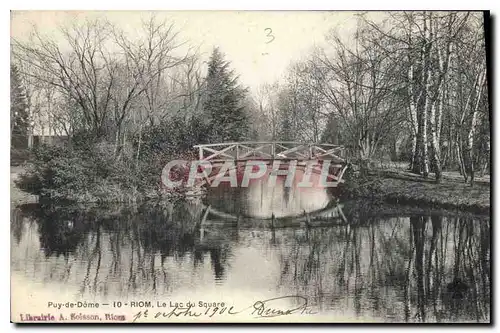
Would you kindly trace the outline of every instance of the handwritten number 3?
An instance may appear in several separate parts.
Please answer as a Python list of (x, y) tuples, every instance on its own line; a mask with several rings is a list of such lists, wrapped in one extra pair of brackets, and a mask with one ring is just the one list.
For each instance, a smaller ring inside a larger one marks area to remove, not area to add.
[(272, 43), (270, 42), (274, 41), (275, 37), (272, 34), (272, 29), (270, 28), (266, 28), (265, 30), (267, 33), (267, 37), (273, 38), (265, 43), (267, 44), (268, 43)]

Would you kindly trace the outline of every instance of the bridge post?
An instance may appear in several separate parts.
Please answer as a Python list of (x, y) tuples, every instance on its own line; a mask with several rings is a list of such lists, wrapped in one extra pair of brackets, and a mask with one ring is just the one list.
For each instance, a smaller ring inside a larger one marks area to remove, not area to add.
[(275, 147), (276, 143), (274, 142), (272, 142), (271, 147), (271, 154), (273, 161), (275, 158)]
[(199, 150), (199, 159), (200, 161), (203, 160), (203, 149), (200, 145)]
[(312, 144), (309, 144), (309, 159), (311, 159), (312, 161), (313, 157), (313, 149)]
[(239, 158), (239, 154), (240, 156), (239, 151), (239, 145), (240, 144), (236, 143), (236, 148), (235, 146), (236, 152), (236, 159), (238, 162)]

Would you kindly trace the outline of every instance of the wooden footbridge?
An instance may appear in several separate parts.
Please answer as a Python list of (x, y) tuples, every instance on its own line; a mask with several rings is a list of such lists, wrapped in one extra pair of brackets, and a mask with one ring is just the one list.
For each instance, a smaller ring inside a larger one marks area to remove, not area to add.
[[(232, 142), (226, 143), (204, 144), (194, 146), (198, 151), (199, 161), (209, 162), (216, 167), (228, 162), (232, 161), (236, 167), (243, 164), (248, 161), (263, 161), (267, 164), (271, 164), (275, 161), (280, 161), (284, 163), (294, 161), (300, 167), (304, 167), (311, 161), (315, 161), (318, 163), (313, 168), (313, 172), (320, 172), (323, 164), (326, 160), (330, 164), (327, 178), (336, 182), (342, 182), (342, 178), (347, 166), (344, 146), (324, 143), (310, 143), (278, 141), (266, 142), (251, 142)], [(206, 180), (209, 184), (212, 177), (207, 174)]]

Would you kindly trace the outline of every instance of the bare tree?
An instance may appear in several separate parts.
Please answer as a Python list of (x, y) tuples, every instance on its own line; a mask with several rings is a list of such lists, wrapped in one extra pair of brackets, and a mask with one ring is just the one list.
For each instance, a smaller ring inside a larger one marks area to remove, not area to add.
[(397, 94), (399, 89), (398, 84), (394, 79), (396, 73), (391, 58), (372, 41), (373, 36), (359, 26), (354, 38), (354, 45), (347, 45), (337, 36), (331, 35), (328, 40), (333, 53), (323, 50), (316, 55), (312, 63), (315, 67), (314, 73), (323, 84), (315, 85), (329, 106), (329, 110), (338, 115), (347, 144), (352, 146), (357, 156), (363, 160), (369, 160), (383, 141), (394, 131), (402, 121), (400, 113), (398, 112), (401, 102)]
[[(373, 39), (382, 50), (397, 63), (402, 64), (399, 77), (401, 86), (406, 87), (406, 96), (408, 113), (407, 122), (411, 131), (411, 155), (410, 168), (416, 173), (422, 173), (426, 178), (431, 170), (435, 173), (437, 182), (441, 181), (443, 164), (450, 164), (453, 160), (453, 155), (457, 157), (462, 174), (468, 174), (465, 169), (462, 128), (467, 120), (474, 94), (469, 88), (479, 77), (474, 66), (467, 64), (470, 60), (484, 64), (484, 59), (479, 58), (484, 51), (484, 45), (479, 46), (482, 39), (478, 33), (477, 15), (466, 12), (459, 13), (453, 12), (404, 12), (400, 13), (391, 13), (385, 23), (389, 24), (376, 23), (363, 18), (369, 28), (378, 38)], [(442, 152), (443, 141), (447, 149)], [(447, 123), (443, 128), (443, 118)], [(446, 132), (447, 136), (443, 138), (442, 134)], [(454, 155), (453, 146), (457, 149)], [(476, 79), (471, 79), (471, 73)], [(377, 41), (386, 41), (384, 44)], [(462, 111), (456, 112), (457, 108)]]
[(38, 81), (47, 83), (55, 87), (63, 94), (69, 97), (79, 105), (85, 122), (84, 128), (101, 134), (106, 117), (110, 111), (111, 92), (114, 82), (114, 70), (116, 66), (112, 61), (104, 46), (109, 39), (110, 33), (109, 25), (98, 21), (88, 21), (85, 25), (68, 28), (61, 28), (62, 35), (69, 48), (68, 52), (51, 38), (42, 35), (35, 29), (29, 42), (21, 42), (14, 39), (14, 54), (17, 60), (36, 70), (35, 72), (24, 71), (25, 75)]
[[(54, 87), (58, 96), (63, 100), (77, 107), (81, 122), (70, 124), (74, 131), (82, 130), (92, 133), (98, 138), (102, 137), (115, 143), (115, 158), (120, 158), (121, 150), (127, 139), (127, 132), (141, 130), (145, 118), (153, 125), (156, 118), (160, 118), (174, 97), (173, 89), (180, 84), (168, 73), (188, 62), (187, 87), (182, 88), (184, 96), (190, 96), (193, 103), (192, 75), (196, 64), (188, 54), (189, 49), (182, 54), (179, 50), (183, 44), (177, 41), (178, 35), (172, 24), (157, 21), (152, 17), (143, 23), (144, 38), (133, 39), (107, 21), (100, 20), (88, 21), (83, 24), (70, 27), (61, 27), (62, 43), (34, 31), (29, 42), (13, 41), (13, 49), (16, 60), (26, 68), (23, 74), (38, 85), (42, 84)], [(72, 113), (64, 117), (58, 116), (58, 121), (67, 121), (75, 118), (76, 114)], [(145, 111), (145, 117), (141, 115), (141, 110)], [(199, 75), (195, 80), (200, 81)]]
[(175, 75), (174, 69), (187, 63), (187, 70), (188, 84), (192, 84), (192, 73), (196, 65), (194, 58), (188, 55), (190, 50), (184, 51), (180, 50), (185, 43), (178, 40), (179, 32), (175, 30), (173, 23), (158, 20), (152, 15), (148, 20), (144, 20), (142, 26), (142, 36), (138, 39), (133, 39), (117, 28), (113, 28), (113, 34), (114, 40), (121, 50), (125, 61), (127, 71), (134, 74), (133, 80), (142, 93), (143, 100), (142, 104), (146, 112), (146, 116), (151, 125), (157, 123), (166, 107), (174, 98), (173, 86), (179, 83)]
[(269, 134), (269, 139), (274, 140), (278, 139), (279, 126), (280, 126), (278, 98), (279, 91), (281, 88), (278, 82), (271, 84), (266, 83), (259, 87), (255, 98), (258, 105), (258, 110), (262, 118), (266, 120), (260, 123), (262, 127), (263, 125)]

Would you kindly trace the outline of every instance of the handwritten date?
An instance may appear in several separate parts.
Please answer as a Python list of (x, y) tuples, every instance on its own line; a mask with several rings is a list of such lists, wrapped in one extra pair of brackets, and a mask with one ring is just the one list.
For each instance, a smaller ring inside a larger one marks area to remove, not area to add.
[[(178, 303), (169, 311), (160, 311), (150, 314), (148, 309), (140, 311), (133, 316), (133, 322), (143, 318), (151, 318), (157, 320), (181, 317), (206, 317), (211, 318), (215, 316), (226, 315), (235, 315), (245, 313), (255, 316), (257, 318), (268, 318), (295, 314), (306, 315), (313, 315), (317, 313), (309, 307), (307, 298), (300, 296), (284, 296), (280, 297), (257, 301), (251, 305), (238, 311), (232, 306), (210, 306), (202, 309), (196, 308), (193, 304), (189, 303), (185, 307)], [(295, 303), (292, 307), (287, 303)]]

